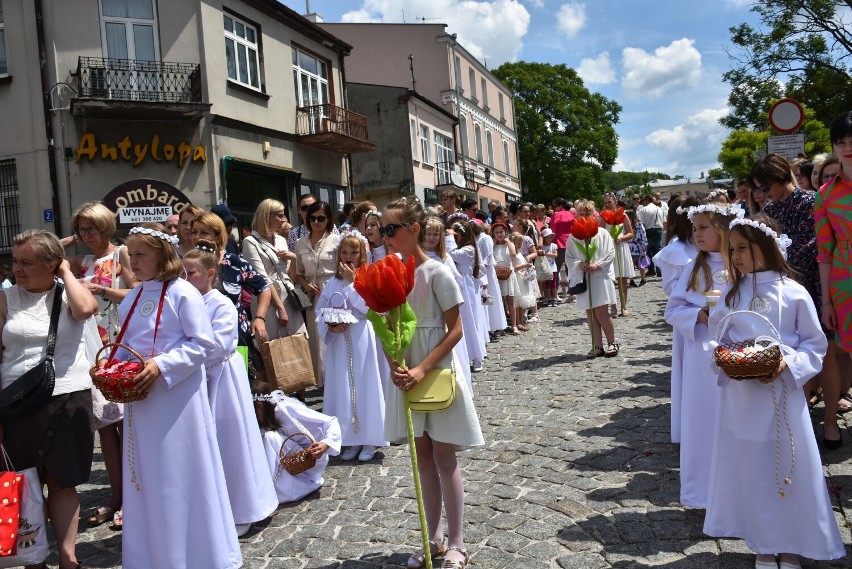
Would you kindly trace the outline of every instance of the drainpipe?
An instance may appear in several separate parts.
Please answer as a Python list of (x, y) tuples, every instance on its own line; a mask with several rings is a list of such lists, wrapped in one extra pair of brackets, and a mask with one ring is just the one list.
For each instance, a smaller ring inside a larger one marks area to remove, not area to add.
[(62, 220), (58, 184), (58, 177), (55, 152), (53, 121), (49, 101), (50, 82), (47, 76), (47, 66), (44, 27), (44, 14), (42, 6), (42, 0), (35, 0), (34, 4), (37, 30), (37, 39), (40, 68), (40, 75), (42, 90), (42, 99), (45, 123), (45, 132), (48, 145), (48, 161), (51, 190), (52, 206), (54, 214), (54, 234), (62, 235)]
[(457, 34), (451, 34), (452, 41), (450, 42), (451, 48), (451, 55), (452, 79), (454, 86), (454, 90), (456, 94), (456, 110), (455, 108), (456, 121), (453, 128), (454, 134), (454, 145), (456, 148), (456, 157), (462, 156), (461, 165), (464, 170), (464, 158), (463, 149), (461, 145), (461, 136), (460, 127), (458, 130), (458, 136), (455, 136), (456, 128), (459, 124), (458, 118), (460, 107), (459, 103), (461, 95), (459, 91), (459, 82), (456, 80), (459, 75), (456, 70), (456, 52), (455, 48), (457, 43)]
[[(346, 86), (346, 76), (344, 59), (347, 54), (339, 53), (339, 62), (341, 77), (341, 87), (343, 98), (344, 107), (349, 111), (348, 93)], [(354, 181), (352, 171), (352, 165), (351, 154), (345, 154), (345, 166), (349, 193), (348, 198), (350, 200), (354, 199)]]

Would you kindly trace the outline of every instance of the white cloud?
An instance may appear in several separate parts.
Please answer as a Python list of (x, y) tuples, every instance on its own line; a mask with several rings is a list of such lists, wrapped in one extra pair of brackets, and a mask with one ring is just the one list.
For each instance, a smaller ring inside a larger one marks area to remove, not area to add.
[(728, 130), (717, 122), (720, 118), (728, 113), (728, 107), (715, 109), (705, 109), (686, 118), (681, 124), (669, 129), (659, 129), (652, 132), (645, 137), (645, 141), (654, 148), (662, 152), (671, 163), (670, 167), (698, 172), (697, 168), (706, 169), (708, 164), (714, 164), (722, 143), (727, 136)]
[(586, 20), (586, 13), (585, 4), (572, 2), (564, 4), (561, 6), (557, 15), (557, 23), (560, 30), (569, 38), (573, 37), (585, 26)]
[(446, 23), (448, 33), (457, 33), (459, 41), (469, 52), (492, 68), (508, 61), (515, 61), (523, 46), (523, 39), (530, 26), (530, 13), (524, 5), (515, 0), (364, 0), (358, 9), (342, 14), (341, 22), (403, 22), (403, 16), (406, 22)]
[(582, 60), (577, 72), (586, 84), (607, 84), (615, 82), (615, 72), (612, 66), (609, 53), (604, 51), (595, 58), (587, 58)]
[(754, 2), (754, 0), (726, 0), (729, 5), (735, 8), (743, 8), (751, 6)]
[(665, 94), (680, 91), (697, 85), (700, 79), (702, 69), (701, 54), (694, 46), (694, 40), (686, 38), (673, 41), (670, 45), (659, 47), (651, 54), (640, 48), (627, 47), (622, 50), (622, 63), (624, 74), (622, 80), (622, 87), (631, 96), (658, 99)]
[(540, 9), (544, 7), (544, 0), (526, 0), (526, 3)]

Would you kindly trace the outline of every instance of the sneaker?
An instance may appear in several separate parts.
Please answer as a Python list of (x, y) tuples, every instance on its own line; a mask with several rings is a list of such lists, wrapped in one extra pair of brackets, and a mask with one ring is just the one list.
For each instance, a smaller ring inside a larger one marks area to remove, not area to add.
[(376, 447), (371, 445), (365, 445), (362, 447), (356, 447), (362, 449), (358, 455), (358, 460), (362, 462), (368, 462), (374, 459)]
[(252, 524), (248, 523), (249, 524), (235, 524), (237, 536), (241, 537), (245, 535), (250, 531)]
[(346, 461), (350, 461), (358, 457), (361, 451), (362, 447), (360, 446), (351, 446), (340, 455), (342, 460)]
[(483, 371), (483, 362), (480, 360), (473, 360), (472, 368), (472, 372), (477, 373)]
[(530, 323), (536, 323), (540, 322), (539, 318), (537, 314), (534, 314), (533, 316), (527, 319), (527, 322)]

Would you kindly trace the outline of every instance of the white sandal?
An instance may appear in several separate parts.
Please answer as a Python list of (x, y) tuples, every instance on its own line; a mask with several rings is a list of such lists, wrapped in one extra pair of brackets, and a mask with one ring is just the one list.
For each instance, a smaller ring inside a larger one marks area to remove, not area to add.
[(464, 556), (464, 560), (450, 560), (445, 557), (440, 569), (465, 569), (468, 565), (470, 556), (466, 549), (457, 547), (449, 547), (447, 551), (456, 551)]

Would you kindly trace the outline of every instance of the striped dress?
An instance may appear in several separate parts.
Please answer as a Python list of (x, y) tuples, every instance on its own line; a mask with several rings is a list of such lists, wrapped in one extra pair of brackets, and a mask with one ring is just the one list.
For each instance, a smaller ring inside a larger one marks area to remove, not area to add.
[(816, 196), (814, 210), (818, 248), (817, 255), (818, 262), (831, 264), (829, 280), (829, 290), (837, 318), (836, 341), (839, 348), (848, 352), (852, 351), (852, 244), (852, 182), (839, 175), (821, 187)]

